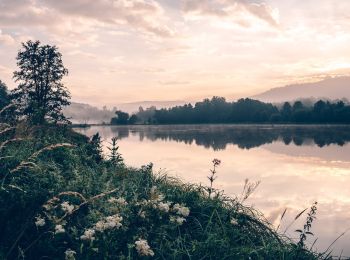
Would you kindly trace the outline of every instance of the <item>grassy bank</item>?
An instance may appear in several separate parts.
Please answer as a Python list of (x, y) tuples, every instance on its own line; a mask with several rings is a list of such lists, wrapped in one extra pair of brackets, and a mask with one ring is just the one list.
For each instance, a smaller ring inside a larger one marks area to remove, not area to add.
[(322, 257), (280, 235), (268, 224), (257, 210), (244, 206), (238, 199), (230, 198), (215, 191), (209, 196), (207, 187), (185, 184), (176, 179), (154, 173), (151, 164), (138, 169), (126, 167), (122, 162), (116, 163), (101, 156), (101, 147), (96, 139), (92, 140), (65, 127), (51, 126), (30, 127), (24, 123), (14, 127), (3, 124), (0, 129), (1, 184), (0, 197), (0, 258), (17, 259), (134, 259), (142, 258), (167, 259), (315, 259)]

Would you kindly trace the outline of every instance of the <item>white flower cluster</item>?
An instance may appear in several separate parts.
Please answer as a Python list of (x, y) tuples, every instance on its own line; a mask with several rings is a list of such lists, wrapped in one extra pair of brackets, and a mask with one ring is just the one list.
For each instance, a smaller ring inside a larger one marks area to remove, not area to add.
[(121, 227), (122, 225), (121, 221), (124, 220), (122, 219), (124, 218), (117, 214), (115, 215), (109, 216), (104, 219), (97, 222), (94, 226), (94, 228), (92, 228), (85, 230), (84, 234), (80, 237), (82, 241), (83, 240), (91, 241), (95, 240), (95, 235), (96, 231), (103, 232), (103, 231), (116, 228), (117, 229)]
[(72, 213), (74, 209), (74, 205), (69, 204), (69, 202), (68, 202), (64, 201), (66, 202), (61, 203), (61, 207), (63, 211), (69, 214), (70, 214)]
[(123, 206), (128, 204), (124, 198), (120, 197), (121, 198), (111, 197), (112, 198), (108, 199), (108, 202), (111, 203), (116, 203), (122, 205), (123, 205)]
[(95, 230), (93, 229), (89, 229), (85, 230), (84, 234), (80, 237), (82, 241), (83, 240), (92, 241), (96, 238), (94, 237), (95, 233)]
[(122, 217), (117, 214), (115, 215), (109, 216), (107, 217), (103, 220), (98, 221), (95, 225), (95, 229), (98, 231), (102, 232), (109, 229), (117, 228), (117, 229), (121, 227), (122, 225), (121, 221), (123, 220), (123, 217)]
[(46, 224), (45, 219), (40, 216), (38, 216), (34, 219), (36, 219), (35, 224), (37, 227), (41, 227), (45, 225)]
[(75, 260), (75, 256), (76, 252), (74, 250), (68, 249), (65, 251), (65, 260)]
[(65, 231), (64, 226), (60, 224), (59, 224), (55, 226), (55, 234), (58, 234), (66, 232)]
[(171, 202), (164, 202), (166, 203), (162, 202), (159, 202), (158, 205), (154, 206), (157, 208), (161, 211), (166, 212), (166, 213), (169, 212), (171, 204)]
[(233, 225), (238, 225), (238, 223), (237, 219), (233, 218), (231, 218), (230, 223)]
[(177, 223), (175, 224), (182, 225), (183, 223), (184, 222), (187, 220), (183, 217), (177, 216), (176, 216), (170, 216), (170, 222)]
[(185, 217), (189, 216), (190, 212), (189, 208), (181, 205), (180, 204), (176, 204), (173, 206), (173, 210), (176, 214), (181, 215), (184, 217)]
[(155, 186), (153, 186), (150, 191), (151, 202), (152, 201), (157, 201), (155, 202), (163, 201), (165, 197), (162, 193), (158, 192), (157, 191), (157, 187)]
[(166, 201), (168, 202), (163, 202), (164, 198), (164, 195), (158, 192), (157, 191), (157, 187), (153, 186), (150, 191), (150, 200), (141, 202), (140, 204), (143, 205), (152, 204), (153, 208), (158, 209), (163, 212), (168, 213), (168, 212), (172, 212), (176, 214), (175, 216), (169, 216), (170, 222), (175, 223), (179, 225), (182, 225), (186, 220), (185, 218), (189, 216), (190, 212), (189, 208), (183, 205), (181, 205), (177, 203), (172, 206), (172, 202)]
[(140, 240), (135, 241), (135, 246), (137, 251), (140, 256), (154, 256), (154, 252), (153, 251), (148, 244), (147, 240), (143, 239), (138, 239)]

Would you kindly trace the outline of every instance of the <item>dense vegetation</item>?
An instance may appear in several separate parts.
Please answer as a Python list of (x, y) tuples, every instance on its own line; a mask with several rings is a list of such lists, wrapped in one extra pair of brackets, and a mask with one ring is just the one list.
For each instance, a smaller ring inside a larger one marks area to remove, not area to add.
[[(136, 259), (141, 258), (176, 259), (305, 259), (328, 258), (325, 254), (316, 254), (307, 249), (305, 245), (316, 210), (316, 204), (311, 208), (304, 228), (299, 231), (300, 238), (297, 244), (280, 235), (257, 211), (242, 204), (257, 186), (247, 182), (242, 197), (230, 199), (213, 188), (216, 170), (220, 163), (216, 158), (213, 162), (213, 168), (209, 177), (211, 187), (184, 184), (175, 179), (153, 173), (152, 164), (136, 169), (126, 167), (119, 153), (116, 139), (112, 140), (109, 157), (105, 157), (102, 152), (101, 141), (98, 133), (90, 139), (71, 130), (61, 112), (61, 108), (68, 103), (68, 95), (60, 81), (62, 74), (56, 75), (56, 69), (63, 73), (63, 66), (51, 67), (49, 71), (40, 71), (40, 73), (52, 73), (57, 76), (43, 83), (35, 77), (36, 73), (28, 71), (19, 64), (20, 70), (15, 74), (27, 77), (13, 93), (18, 96), (14, 96), (16, 112), (11, 120), (2, 114), (12, 106), (4, 104), (0, 112), (2, 122), (0, 126), (0, 259)], [(36, 44), (28, 43), (23, 45), (24, 49), (29, 51), (22, 61), (26, 63), (43, 61), (48, 62), (49, 56), (60, 57), (56, 47), (47, 46), (42, 50), (51, 50), (56, 53), (44, 51), (37, 56), (37, 48), (41, 49), (40, 42)], [(47, 111), (47, 105), (55, 109)], [(62, 96), (56, 97), (63, 91)]]
[[(191, 124), (214, 123), (337, 123), (346, 124), (350, 123), (350, 105), (346, 105), (342, 100), (335, 103), (319, 100), (312, 106), (306, 106), (300, 100), (291, 105), (288, 101), (279, 107), (269, 103), (265, 103), (247, 98), (238, 100), (237, 102), (227, 102), (223, 97), (213, 97), (211, 100), (207, 99), (201, 102), (197, 102), (194, 106), (188, 104), (167, 109), (163, 109), (155, 110), (147, 119), (139, 120), (140, 123), (171, 124)], [(137, 115), (135, 115), (139, 118), (143, 118)]]
[(0, 257), (10, 259), (21, 257), (34, 260), (44, 256), (61, 260), (65, 254), (74, 254), (77, 259), (130, 259), (145, 256), (153, 256), (158, 259), (205, 258), (219, 259), (232, 258), (245, 258), (294, 259), (298, 256), (302, 259), (313, 259), (317, 257), (300, 246), (280, 236), (263, 218), (258, 212), (241, 204), (242, 198), (230, 199), (216, 192), (209, 197), (207, 188), (200, 186), (183, 184), (174, 179), (152, 173), (151, 165), (137, 169), (127, 168), (121, 163), (115, 163), (110, 159), (102, 159), (99, 145), (65, 127), (52, 126), (38, 127), (30, 127), (23, 123), (1, 135), (1, 179), (2, 185), (0, 193)]

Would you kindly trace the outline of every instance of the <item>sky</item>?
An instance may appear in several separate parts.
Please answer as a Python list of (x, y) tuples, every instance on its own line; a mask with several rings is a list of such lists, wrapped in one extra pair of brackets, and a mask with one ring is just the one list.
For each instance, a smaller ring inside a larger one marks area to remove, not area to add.
[(69, 74), (64, 80), (72, 95), (73, 101), (88, 103), (95, 105), (112, 105), (122, 103), (151, 100), (164, 101), (176, 100), (193, 101), (213, 96), (223, 96), (230, 100), (253, 95), (271, 88), (289, 84), (316, 81), (331, 76), (350, 75), (350, 0), (344, 0), (193, 0), (13, 0), (0, 0), (0, 79), (6, 83), (10, 89), (16, 87), (11, 77), (16, 68), (16, 56), (22, 42), (29, 40), (39, 40), (44, 44), (56, 45), (63, 56), (64, 65), (68, 68)]

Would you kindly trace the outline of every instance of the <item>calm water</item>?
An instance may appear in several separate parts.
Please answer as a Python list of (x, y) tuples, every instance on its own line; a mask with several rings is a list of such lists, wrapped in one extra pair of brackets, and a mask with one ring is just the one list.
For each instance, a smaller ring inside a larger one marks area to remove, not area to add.
[[(314, 247), (320, 250), (325, 250), (339, 235), (350, 227), (350, 127), (338, 126), (278, 126), (193, 125), (189, 126), (104, 126), (93, 127), (86, 129), (75, 129), (89, 136), (99, 132), (107, 145), (111, 137), (116, 135), (119, 139), (120, 150), (127, 165), (139, 167), (153, 161), (154, 169), (176, 176), (187, 182), (208, 184), (207, 177), (212, 159), (217, 158), (223, 162), (218, 169), (218, 178), (215, 183), (216, 188), (224, 190), (226, 194), (233, 196), (239, 196), (242, 191), (245, 179), (262, 182), (254, 194), (246, 201), (246, 205), (253, 205), (263, 212), (268, 220), (277, 226), (283, 211), (287, 208), (286, 216), (282, 222), (282, 233), (300, 211), (311, 205), (314, 201), (318, 201), (318, 208), (317, 219), (312, 230), (317, 236), (308, 240), (311, 245), (316, 237), (319, 237)], [(339, 255), (343, 248), (343, 255), (350, 256), (350, 231), (336, 243), (333, 252)], [(301, 228), (305, 219), (305, 214), (300, 220), (290, 227), (286, 234), (292, 237), (297, 237), (295, 229)]]

